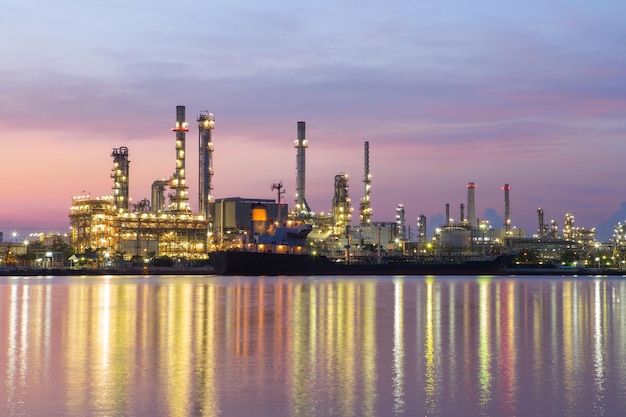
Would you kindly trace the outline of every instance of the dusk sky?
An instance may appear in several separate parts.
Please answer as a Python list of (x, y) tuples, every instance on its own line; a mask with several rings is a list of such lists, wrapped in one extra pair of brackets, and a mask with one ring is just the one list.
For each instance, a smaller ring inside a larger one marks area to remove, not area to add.
[(511, 184), (511, 224), (532, 234), (537, 228), (537, 208), (544, 208), (546, 222), (555, 218), (561, 227), (566, 212), (575, 213), (576, 227), (601, 227), (600, 238), (606, 239), (615, 222), (626, 220), (626, 23), (626, 4), (623, 0), (429, 1), (232, 1), (228, 2), (119, 0), (55, 1), (32, 0), (27, 2), (9, 1), (0, 13), (0, 87), (1, 167), (4, 179), (0, 211), (0, 228), (6, 242), (14, 230), (23, 238), (34, 231), (68, 231), (71, 196), (89, 194), (93, 197), (111, 194), (112, 148), (129, 147), (130, 194), (134, 202), (150, 197), (150, 183), (171, 176), (175, 168), (174, 122), (176, 105), (185, 105), (190, 131), (187, 137), (187, 178), (192, 209), (198, 208), (198, 137), (195, 119), (201, 109), (214, 113), (214, 197), (276, 198), (269, 185), (283, 180), (287, 204), (294, 205), (297, 121), (307, 122), (306, 199), (315, 212), (330, 211), (335, 174), (347, 173), (354, 210), (353, 224), (358, 224), (359, 200), (363, 195), (363, 142), (370, 141), (373, 221), (394, 221), (396, 205), (405, 204), (407, 223), (414, 228), (418, 214), (441, 219), (448, 202), (454, 219), (459, 217), (459, 204), (467, 204), (466, 184), (476, 182), (476, 216), (504, 216), (503, 184)]

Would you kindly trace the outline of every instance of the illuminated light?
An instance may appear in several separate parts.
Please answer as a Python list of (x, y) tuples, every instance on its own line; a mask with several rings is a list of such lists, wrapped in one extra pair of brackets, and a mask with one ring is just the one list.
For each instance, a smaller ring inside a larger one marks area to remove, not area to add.
[(393, 390), (393, 408), (396, 413), (400, 413), (404, 411), (405, 400), (404, 399), (404, 358), (405, 354), (404, 349), (404, 317), (403, 288), (402, 281), (394, 280), (394, 304), (393, 339), (393, 374), (392, 378)]

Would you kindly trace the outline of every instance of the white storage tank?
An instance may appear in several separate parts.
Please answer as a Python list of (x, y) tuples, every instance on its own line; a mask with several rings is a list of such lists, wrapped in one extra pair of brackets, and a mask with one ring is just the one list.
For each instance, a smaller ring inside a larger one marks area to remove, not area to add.
[(453, 226), (449, 226), (441, 229), (440, 240), (441, 246), (445, 248), (466, 249), (470, 249), (471, 239), (471, 234), (469, 229), (463, 227)]

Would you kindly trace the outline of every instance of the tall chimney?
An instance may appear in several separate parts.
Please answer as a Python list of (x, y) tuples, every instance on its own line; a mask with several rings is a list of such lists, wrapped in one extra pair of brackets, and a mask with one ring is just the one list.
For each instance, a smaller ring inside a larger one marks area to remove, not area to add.
[(476, 227), (475, 203), (475, 190), (476, 186), (473, 182), (469, 182), (467, 186), (468, 211), (468, 223), (472, 228)]
[(504, 197), (505, 207), (504, 218), (505, 234), (509, 235), (511, 231), (510, 208), (510, 198), (509, 196), (510, 186), (507, 182), (503, 187), (504, 193)]
[(464, 223), (465, 220), (464, 209), (465, 208), (463, 203), (461, 203), (460, 206), (460, 222), (461, 224)]
[(305, 151), (308, 146), (305, 134), (305, 121), (297, 121), (297, 138), (295, 142), (295, 148), (297, 149), (296, 166), (297, 173), (296, 184), (296, 191), (295, 210), (297, 215), (304, 215), (310, 212), (305, 196)]

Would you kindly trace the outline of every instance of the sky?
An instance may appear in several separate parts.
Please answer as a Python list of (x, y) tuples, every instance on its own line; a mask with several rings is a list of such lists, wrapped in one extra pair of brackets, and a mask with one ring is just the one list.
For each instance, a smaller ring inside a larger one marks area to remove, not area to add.
[(414, 227), (421, 213), (429, 219), (429, 229), (439, 225), (448, 202), (453, 219), (460, 217), (459, 204), (467, 204), (466, 183), (476, 183), (476, 216), (490, 219), (496, 229), (504, 216), (503, 184), (510, 183), (512, 225), (531, 234), (537, 230), (537, 208), (562, 225), (566, 212), (575, 214), (575, 226), (598, 229), (598, 238), (608, 239), (616, 222), (626, 220), (626, 185), (623, 160), (626, 153), (626, 30), (626, 3), (621, 0), (433, 1), (334, 1), (298, 2), (279, 0), (268, 2), (234, 0), (227, 2), (85, 0), (7, 1), (0, 16), (0, 166), (4, 179), (0, 210), (0, 228), (6, 242), (15, 231), (21, 238), (38, 231), (68, 232), (72, 196), (88, 194), (97, 197), (111, 194), (112, 149), (129, 147), (131, 199), (149, 198), (152, 181), (170, 177), (175, 169), (174, 121), (176, 105), (185, 105), (190, 129), (186, 142), (187, 178), (192, 209), (198, 206), (198, 137), (195, 119), (200, 110), (214, 113), (214, 197), (276, 198), (270, 184), (283, 180), (286, 201), (291, 207), (295, 198), (297, 121), (306, 121), (306, 199), (314, 212), (330, 211), (335, 174), (348, 174), (354, 224), (358, 224), (359, 200), (364, 194), (363, 142), (369, 141), (373, 221), (394, 221), (397, 204), (404, 205), (407, 224)]

